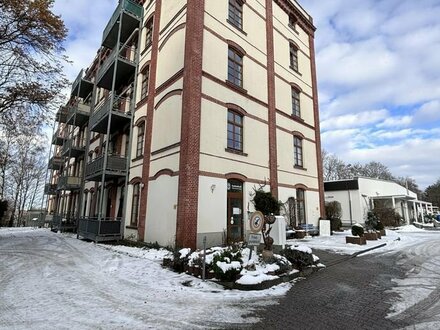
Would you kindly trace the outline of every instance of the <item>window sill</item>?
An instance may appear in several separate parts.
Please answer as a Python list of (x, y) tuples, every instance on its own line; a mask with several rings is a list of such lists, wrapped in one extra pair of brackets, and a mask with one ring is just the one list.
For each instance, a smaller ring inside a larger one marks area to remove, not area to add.
[(136, 157), (131, 160), (132, 162), (137, 161), (143, 159), (143, 155), (140, 155)]
[(300, 170), (307, 171), (307, 168), (302, 167), (304, 166), (294, 165), (294, 168)]
[(225, 81), (227, 85), (228, 86), (243, 94), (248, 94), (248, 91), (242, 87), (237, 85), (232, 82), (228, 80)]
[(137, 230), (139, 228), (136, 226), (129, 225), (124, 227), (127, 229), (133, 229)]
[(233, 27), (240, 32), (246, 36), (247, 36), (247, 34), (241, 27), (237, 26), (232, 22), (228, 19), (225, 20)]
[(142, 49), (141, 55), (140, 53), (141, 56), (145, 54), (151, 47), (152, 43), (151, 43), (145, 47), (143, 51)]
[(148, 99), (148, 95), (146, 96), (137, 103), (135, 109), (138, 110), (139, 108), (140, 107), (147, 103)]
[(288, 23), (289, 28), (290, 28), (298, 35), (299, 35), (299, 31), (297, 30), (295, 25), (289, 24)]
[(302, 76), (302, 74), (292, 66), (290, 65), (289, 64), (289, 68), (294, 71), (294, 72), (300, 76)]
[(225, 151), (231, 153), (247, 157), (248, 155), (248, 154), (243, 152), (239, 150), (237, 150), (230, 148), (225, 148)]
[(297, 121), (304, 122), (304, 118), (303, 120), (301, 117), (294, 114), (289, 115), (291, 116), (291, 118)]

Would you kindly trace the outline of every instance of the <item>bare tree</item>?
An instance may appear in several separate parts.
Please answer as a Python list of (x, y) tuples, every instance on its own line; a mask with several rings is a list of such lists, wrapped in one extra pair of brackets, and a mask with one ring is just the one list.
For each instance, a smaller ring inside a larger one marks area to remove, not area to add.
[(0, 0), (0, 122), (9, 123), (13, 120), (23, 120), (27, 118), (40, 121), (44, 120), (51, 116), (50, 107), (57, 107), (61, 101), (61, 92), (67, 82), (63, 74), (62, 62), (67, 60), (63, 55), (64, 50), (61, 43), (66, 39), (67, 31), (61, 18), (55, 15), (51, 11), (54, 0), (35, 0), (31, 1), (13, 0)]

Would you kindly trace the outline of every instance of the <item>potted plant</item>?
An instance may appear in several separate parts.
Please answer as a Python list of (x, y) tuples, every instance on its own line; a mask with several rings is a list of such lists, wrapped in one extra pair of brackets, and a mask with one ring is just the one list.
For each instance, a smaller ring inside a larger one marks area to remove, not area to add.
[(364, 235), (364, 229), (362, 225), (357, 223), (353, 225), (351, 230), (352, 234), (352, 236), (346, 236), (346, 241), (347, 245), (349, 243), (353, 244), (364, 245), (366, 244), (366, 239)]
[(367, 216), (365, 223), (367, 227), (367, 230), (364, 236), (365, 236), (366, 240), (376, 240), (379, 238), (376, 231), (375, 227), (376, 227), (379, 220), (379, 219), (376, 214), (372, 211), (368, 211)]
[(264, 216), (264, 224), (262, 230), (262, 235), (264, 243), (263, 256), (263, 260), (270, 260), (273, 256), (273, 245), (274, 241), (270, 234), (271, 229), (272, 229), (271, 225), (275, 222), (275, 215), (279, 215), (280, 209), (280, 202), (272, 196), (271, 192), (266, 192), (261, 189), (254, 189), (255, 193), (254, 197), (252, 201), (254, 205), (256, 210), (262, 212)]

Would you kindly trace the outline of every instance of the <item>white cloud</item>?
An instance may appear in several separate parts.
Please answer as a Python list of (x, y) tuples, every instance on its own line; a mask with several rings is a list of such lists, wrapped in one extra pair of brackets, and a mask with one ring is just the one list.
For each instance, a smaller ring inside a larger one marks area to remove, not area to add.
[(384, 109), (380, 110), (376, 110), (350, 114), (329, 118), (321, 122), (321, 128), (322, 130), (351, 128), (360, 127), (376, 123), (385, 119), (388, 115), (388, 111)]
[[(373, 160), (381, 161), (390, 168), (395, 175), (406, 175), (414, 177), (423, 188), (438, 179), (438, 162), (435, 157), (440, 149), (440, 68), (440, 2), (436, 0), (425, 0), (421, 3), (410, 0), (390, 0), (384, 1), (366, 0), (358, 2), (355, 7), (350, 0), (323, 1), (319, 0), (310, 0), (300, 2), (312, 16), (317, 27), (315, 38), (317, 60), (319, 92), (325, 95), (320, 101), (323, 147), (348, 162), (367, 162)], [(378, 120), (368, 117), (372, 109), (388, 109), (388, 115)]]

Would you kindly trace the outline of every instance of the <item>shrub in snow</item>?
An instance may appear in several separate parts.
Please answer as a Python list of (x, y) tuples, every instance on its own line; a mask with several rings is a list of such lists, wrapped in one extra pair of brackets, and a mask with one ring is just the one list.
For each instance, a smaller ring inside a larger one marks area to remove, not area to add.
[(227, 248), (219, 254), (216, 254), (213, 259), (212, 267), (214, 271), (216, 278), (222, 281), (236, 281), (237, 275), (241, 273), (242, 267), (242, 255), (240, 251), (235, 251), (231, 248)]
[(375, 230), (384, 230), (384, 226), (382, 222), (381, 221), (377, 221), (377, 223), (375, 227)]
[(292, 269), (292, 265), (286, 257), (280, 255), (274, 254), (274, 257), (275, 263), (278, 267), (279, 268), (275, 269), (275, 274), (278, 275), (285, 274), (291, 271)]
[(300, 246), (289, 246), (281, 251), (281, 255), (285, 257), (293, 266), (296, 269), (301, 270), (314, 264), (314, 261), (311, 249), (306, 247)]
[(366, 225), (368, 230), (373, 230), (376, 226), (379, 220), (379, 219), (375, 212), (369, 211), (367, 214), (367, 219), (365, 222)]
[(353, 225), (351, 231), (353, 236), (357, 236), (362, 237), (364, 234), (364, 230), (362, 226), (362, 225), (356, 223), (356, 224)]
[(173, 266), (173, 270), (177, 272), (182, 272), (184, 271), (184, 267), (188, 262), (188, 257), (192, 249), (188, 248), (183, 248), (185, 249), (176, 250), (174, 253)]

